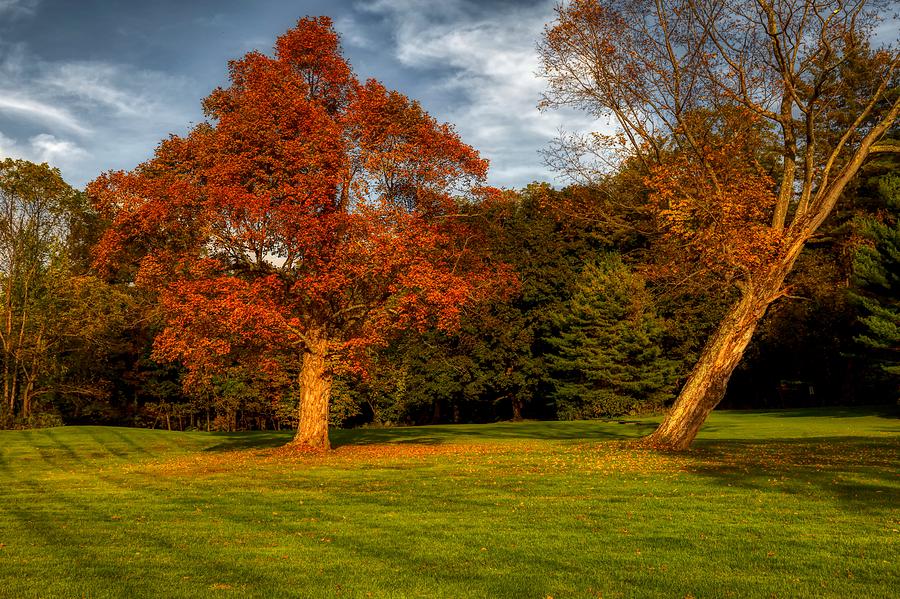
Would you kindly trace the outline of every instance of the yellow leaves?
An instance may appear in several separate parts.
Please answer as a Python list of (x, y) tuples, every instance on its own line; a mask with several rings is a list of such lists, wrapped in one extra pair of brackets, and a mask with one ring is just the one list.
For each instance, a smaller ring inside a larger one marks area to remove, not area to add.
[[(700, 114), (690, 128), (686, 125), (686, 136), (706, 138), (700, 151), (693, 147), (675, 152), (652, 170), (644, 182), (651, 190), (651, 202), (655, 206), (661, 227), (670, 236), (682, 242), (709, 267), (716, 270), (735, 271), (745, 275), (772, 261), (781, 250), (780, 235), (768, 225), (776, 202), (776, 188), (774, 180), (762, 170), (756, 158), (762, 144), (762, 133), (751, 124), (741, 123), (742, 113), (724, 111), (719, 117), (724, 123), (710, 124)], [(715, 125), (729, 132), (725, 133), (703, 129)]]

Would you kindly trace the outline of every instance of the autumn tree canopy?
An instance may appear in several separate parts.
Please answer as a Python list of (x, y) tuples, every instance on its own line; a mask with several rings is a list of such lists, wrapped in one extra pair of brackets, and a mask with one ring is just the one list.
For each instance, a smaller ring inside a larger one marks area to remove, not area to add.
[(600, 167), (639, 161), (649, 174), (645, 181), (662, 230), (710, 268), (718, 269), (739, 288), (740, 297), (713, 334), (672, 409), (650, 441), (653, 445), (679, 449), (689, 446), (706, 417), (724, 396), (727, 382), (770, 303), (790, 293), (784, 283), (806, 243), (827, 218), (869, 153), (892, 149), (881, 142), (900, 114), (897, 48), (871, 48), (871, 38), (886, 2), (789, 0), (576, 0), (558, 6), (556, 20), (547, 27), (539, 50), (549, 88), (544, 106), (574, 106), (599, 117), (611, 117), (618, 127), (610, 133), (564, 140), (555, 155), (569, 160), (571, 172), (584, 173), (591, 156), (601, 158)]
[[(58, 169), (17, 159), (0, 160), (0, 335), (0, 372), (2, 376), (3, 401), (0, 405), (0, 426), (11, 427), (59, 423), (55, 407), (61, 404), (108, 398), (109, 378), (97, 371), (108, 355), (121, 326), (129, 302), (126, 296), (89, 273), (80, 259), (91, 240), (83, 229), (90, 226), (92, 215), (84, 196), (64, 182)], [(87, 357), (98, 369), (83, 368)]]
[(98, 264), (158, 293), (165, 327), (154, 343), (157, 359), (183, 362), (189, 369), (188, 385), (204, 385), (214, 373), (236, 364), (270, 371), (300, 372), (300, 426), (296, 443), (316, 448), (328, 448), (327, 421), (332, 372), (337, 367), (359, 368), (364, 347), (383, 341), (395, 329), (430, 324), (451, 328), (467, 302), (502, 288), (509, 275), (477, 252), (476, 234), (457, 213), (457, 203), (479, 201), (492, 193), (483, 187), (488, 165), (475, 150), (463, 143), (451, 126), (434, 121), (418, 104), (372, 80), (361, 84), (340, 52), (340, 41), (328, 18), (305, 18), (277, 40), (272, 57), (255, 51), (229, 64), (230, 86), (213, 91), (202, 103), (207, 119), (184, 137), (172, 136), (160, 144), (153, 158), (130, 172), (105, 173), (89, 186), (89, 192), (111, 224), (96, 250)]

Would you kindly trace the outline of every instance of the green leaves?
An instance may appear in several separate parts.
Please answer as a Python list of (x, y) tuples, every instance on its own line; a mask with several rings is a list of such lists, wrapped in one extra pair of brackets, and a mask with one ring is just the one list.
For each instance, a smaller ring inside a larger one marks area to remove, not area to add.
[(859, 321), (861, 331), (855, 339), (869, 354), (882, 371), (893, 377), (900, 377), (900, 171), (894, 170), (878, 178), (876, 187), (878, 195), (883, 199), (888, 210), (879, 215), (860, 218), (856, 222), (861, 243), (856, 247), (853, 256), (853, 281), (856, 288), (852, 293), (859, 306), (861, 313)]
[(557, 352), (548, 359), (555, 379), (555, 397), (559, 418), (570, 419), (615, 416), (658, 409), (671, 393), (676, 363), (663, 355), (661, 344), (663, 332), (662, 320), (655, 314), (652, 301), (642, 279), (630, 271), (617, 254), (602, 254), (585, 265), (573, 295), (566, 308), (552, 316), (559, 333), (549, 341)]

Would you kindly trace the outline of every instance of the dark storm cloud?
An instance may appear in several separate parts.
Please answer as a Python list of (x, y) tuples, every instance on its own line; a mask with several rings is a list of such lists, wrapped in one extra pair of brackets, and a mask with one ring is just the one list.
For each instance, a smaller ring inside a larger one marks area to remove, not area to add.
[(13, 155), (57, 164), (72, 183), (82, 185), (105, 169), (131, 168), (149, 156), (158, 141), (170, 133), (182, 133), (201, 118), (200, 101), (212, 88), (225, 83), (227, 61), (253, 49), (269, 51), (276, 37), (304, 15), (330, 15), (343, 37), (346, 53), (361, 77), (374, 77), (420, 101), (437, 118), (455, 123), (465, 141), (477, 147), (492, 163), (491, 183), (513, 187), (550, 176), (537, 153), (560, 128), (581, 129), (589, 123), (580, 115), (561, 113), (539, 114), (535, 108), (542, 88), (533, 47), (544, 23), (552, 18), (553, 1), (377, 0), (373, 2), (263, 1), (246, 0), (126, 2), (91, 0), (0, 0), (0, 155)]

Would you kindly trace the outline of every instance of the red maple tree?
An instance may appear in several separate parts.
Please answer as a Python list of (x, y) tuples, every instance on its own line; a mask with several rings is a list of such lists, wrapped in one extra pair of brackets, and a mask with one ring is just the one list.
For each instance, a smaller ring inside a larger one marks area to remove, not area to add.
[(109, 268), (133, 267), (134, 282), (158, 293), (165, 326), (155, 342), (156, 359), (182, 362), (188, 369), (187, 385), (200, 383), (232, 363), (277, 371), (287, 363), (299, 364), (300, 424), (294, 443), (319, 449), (328, 448), (328, 416), (332, 374), (337, 366), (358, 366), (359, 349), (381, 342), (396, 329), (433, 324), (451, 328), (465, 304), (493, 295), (512, 279), (508, 269), (478, 252), (477, 232), (457, 215), (459, 202), (480, 201), (493, 193), (483, 186), (488, 165), (449, 125), (438, 123), (416, 103), (373, 80), (361, 84), (341, 54), (339, 37), (328, 18), (305, 18), (277, 40), (273, 57), (255, 51), (229, 64), (231, 86), (215, 90), (203, 103), (207, 119), (184, 137), (172, 136), (160, 144), (153, 158), (130, 172), (107, 172), (89, 185), (89, 194), (112, 223), (96, 249), (97, 264)]

